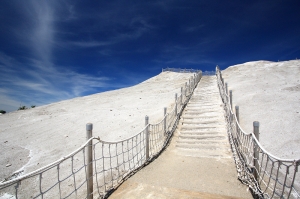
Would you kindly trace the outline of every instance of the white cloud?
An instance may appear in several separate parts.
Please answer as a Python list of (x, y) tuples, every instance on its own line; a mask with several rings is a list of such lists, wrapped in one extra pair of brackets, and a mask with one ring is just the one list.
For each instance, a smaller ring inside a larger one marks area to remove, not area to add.
[(16, 110), (20, 103), (29, 106), (33, 104), (40, 105), (71, 98), (83, 95), (88, 92), (95, 92), (99, 88), (110, 86), (109, 82), (110, 78), (99, 76), (101, 77), (85, 74), (81, 74), (75, 71), (68, 69), (57, 69), (60, 67), (47, 67), (41, 62), (33, 59), (29, 60), (32, 61), (24, 67), (18, 67), (23, 64), (12, 58), (0, 52), (0, 60), (1, 64), (0, 71), (0, 76), (1, 80), (0, 85), (2, 89), (1, 91), (1, 106), (5, 106), (1, 110), (7, 108), (12, 111), (12, 107)]
[[(129, 31), (125, 33), (120, 29), (108, 29), (112, 32), (106, 32), (108, 36), (105, 41), (97, 39), (96, 35), (98, 30), (105, 31), (101, 23), (95, 30), (89, 26), (87, 33), (91, 37), (79, 37), (87, 39), (78, 40), (77, 36), (77, 32), (72, 32), (67, 29), (61, 28), (63, 23), (75, 22), (83, 18), (77, 16), (76, 5), (72, 5), (68, 2), (31, 0), (18, 4), (14, 4), (23, 23), (13, 24), (13, 31), (17, 45), (20, 49), (21, 55), (18, 55), (0, 52), (0, 87), (6, 89), (1, 92), (2, 106), (7, 106), (9, 110), (17, 109), (20, 104), (28, 106), (33, 104), (40, 105), (84, 95), (87, 93), (93, 93), (102, 88), (112, 87), (119, 88), (124, 86), (121, 82), (117, 83), (113, 82), (109, 78), (92, 74), (83, 74), (71, 69), (69, 65), (63, 66), (56, 64), (57, 58), (54, 57), (54, 53), (58, 48), (70, 49), (76, 47), (80, 48), (107, 47), (126, 40), (139, 37), (154, 27), (149, 24), (146, 19), (134, 16), (121, 19), (117, 17), (113, 17), (112, 25), (108, 21), (103, 26), (116, 27), (124, 23), (126, 28), (129, 27)], [(97, 50), (104, 55), (113, 54), (113, 49), (106, 48)], [(115, 16), (113, 12), (106, 11), (103, 15), (102, 21), (107, 17)], [(65, 36), (71, 34), (70, 38)], [(82, 30), (78, 29), (79, 33)]]

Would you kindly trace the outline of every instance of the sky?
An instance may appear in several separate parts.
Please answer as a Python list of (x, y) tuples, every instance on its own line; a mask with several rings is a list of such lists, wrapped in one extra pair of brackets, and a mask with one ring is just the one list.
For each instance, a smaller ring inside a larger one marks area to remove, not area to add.
[(139, 1), (91, 0), (1, 0), (0, 5), (0, 109), (8, 112), (17, 110), (21, 106), (38, 106), (73, 98), (135, 85), (149, 78), (159, 74), (163, 68), (191, 68), (212, 71), (218, 64), (222, 70), (232, 65), (252, 61), (264, 60), (273, 61), (282, 61), (300, 58), (300, 0), (233, 0), (229, 1), (219, 0), (188, 0)]

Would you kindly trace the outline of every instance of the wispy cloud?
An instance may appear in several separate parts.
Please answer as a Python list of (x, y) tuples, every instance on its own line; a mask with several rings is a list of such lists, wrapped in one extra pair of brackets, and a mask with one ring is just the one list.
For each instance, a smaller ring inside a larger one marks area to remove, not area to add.
[(1, 60), (0, 75), (1, 80), (0, 85), (2, 89), (0, 90), (2, 98), (0, 105), (2, 107), (7, 107), (11, 110), (6, 110), (8, 111), (15, 110), (21, 103), (27, 105), (33, 104), (40, 105), (84, 95), (84, 94), (94, 92), (96, 88), (104, 88), (110, 86), (110, 78), (102, 76), (100, 77), (76, 72), (69, 69), (65, 69), (59, 70), (55, 68), (48, 69), (44, 67), (37, 67), (35, 64), (40, 62), (33, 62), (32, 65), (28, 64), (26, 68), (21, 68), (17, 66), (23, 65), (14, 59), (8, 56), (3, 56), (3, 53), (0, 53)]
[[(16, 58), (0, 51), (0, 77), (1, 97), (0, 108), (9, 111), (16, 110), (20, 104), (28, 106), (32, 104), (39, 105), (50, 103), (55, 101), (67, 99), (83, 95), (87, 93), (95, 92), (95, 88), (102, 88), (109, 84), (110, 79), (106, 77), (100, 77), (88, 74), (83, 74), (73, 70), (69, 69), (69, 66), (62, 66), (55, 64), (55, 58), (53, 58), (53, 52), (59, 40), (55, 33), (59, 32), (56, 28), (56, 24), (59, 20), (56, 11), (59, 10), (58, 3), (54, 1), (29, 1), (21, 5), (15, 5), (23, 11), (21, 13), (24, 21), (28, 21), (28, 27), (26, 28), (17, 24), (14, 28), (16, 38), (27, 52), (20, 57)], [(108, 42), (88, 41), (90, 42), (73, 42), (73, 46), (84, 47), (88, 47), (108, 45)], [(69, 7), (72, 13), (72, 7)], [(74, 12), (71, 17), (74, 18)]]

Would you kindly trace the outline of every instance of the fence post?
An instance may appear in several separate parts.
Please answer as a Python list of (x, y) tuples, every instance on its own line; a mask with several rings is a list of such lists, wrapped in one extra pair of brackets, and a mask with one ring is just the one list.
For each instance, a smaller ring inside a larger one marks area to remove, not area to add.
[(238, 122), (239, 122), (239, 106), (235, 106), (236, 117)]
[(164, 107), (164, 132), (166, 136), (167, 132), (167, 126), (166, 121), (167, 117), (166, 119), (167, 111), (167, 107)]
[(230, 106), (232, 110), (232, 90), (228, 91), (230, 92)]
[(196, 75), (195, 73), (193, 77), (194, 83), (194, 88), (196, 84)]
[(235, 106), (235, 112), (237, 120), (236, 125), (236, 135), (239, 131), (239, 128), (237, 123), (239, 123), (239, 106)]
[[(92, 140), (88, 143), (87, 148), (87, 199), (93, 199), (93, 164), (92, 147)], [(87, 123), (86, 126), (86, 135), (88, 141), (92, 136), (93, 124), (91, 123)]]
[(183, 103), (183, 87), (181, 87), (181, 100), (180, 98), (181, 102), (180, 100), (181, 106)]
[(146, 133), (146, 162), (149, 158), (149, 140), (150, 142), (149, 137), (149, 125), (148, 127), (149, 122), (149, 118), (146, 114), (145, 119)]
[(177, 115), (177, 93), (175, 93), (175, 115)]
[(228, 85), (229, 84), (225, 83), (226, 94), (228, 95)]
[(186, 100), (187, 88), (187, 82), (185, 82), (185, 98)]
[[(259, 163), (258, 165), (259, 158), (259, 154), (258, 145), (256, 144), (252, 145), (254, 146), (254, 159), (253, 159), (255, 171), (254, 174), (255, 179), (258, 181), (259, 175), (258, 170), (259, 172)], [(259, 141), (259, 123), (258, 121), (254, 121), (253, 124), (253, 132), (257, 140)]]

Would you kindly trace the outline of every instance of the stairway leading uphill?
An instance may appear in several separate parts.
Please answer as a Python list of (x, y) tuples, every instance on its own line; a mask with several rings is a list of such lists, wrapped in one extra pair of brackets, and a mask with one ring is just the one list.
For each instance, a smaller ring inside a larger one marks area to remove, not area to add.
[(225, 119), (221, 100), (217, 85), (217, 81), (215, 76), (203, 76), (193, 94), (188, 104), (185, 108), (171, 142), (165, 151), (156, 159), (138, 172), (126, 181), (111, 195), (110, 199), (124, 199), (153, 198), (164, 199), (171, 198), (175, 199), (188, 198), (201, 199), (205, 198), (210, 199), (248, 199), (253, 198), (245, 186), (238, 181), (234, 161), (231, 157), (231, 152), (227, 134)]
[(230, 148), (226, 131), (226, 125), (224, 117), (223, 106), (217, 85), (217, 81), (215, 76), (203, 76), (199, 84), (195, 90), (194, 93), (184, 111), (179, 124), (180, 124), (177, 133), (177, 138), (175, 146), (176, 149), (179, 154), (188, 156), (203, 157), (230, 158), (231, 156)]

